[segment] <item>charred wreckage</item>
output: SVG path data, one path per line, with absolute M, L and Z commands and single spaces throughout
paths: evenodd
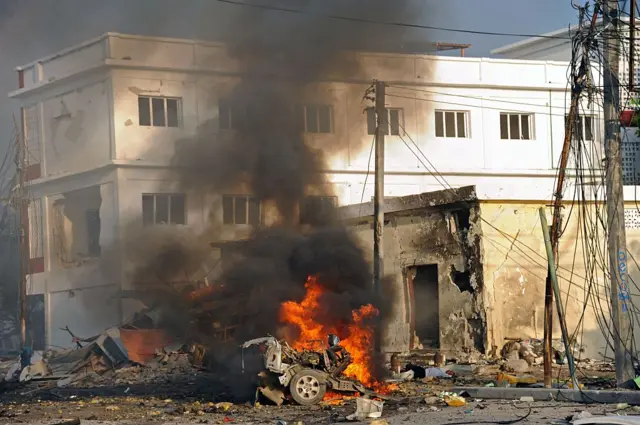
M 256 401 L 260 394 L 278 405 L 282 404 L 286 398 L 286 393 L 290 394 L 294 401 L 301 405 L 313 405 L 321 402 L 328 389 L 335 392 L 364 394 L 368 392 L 360 382 L 346 378 L 343 373 L 351 363 L 352 359 L 350 354 L 340 344 L 339 338 L 335 335 L 329 335 L 328 340 L 329 347 L 320 351 L 313 351 L 309 350 L 297 351 L 290 347 L 288 343 L 279 341 L 275 338 L 270 336 L 249 340 L 242 345 L 243 350 L 253 346 L 259 346 L 262 350 L 265 369 L 259 375 L 261 381 L 256 391 Z M 244 354 L 243 356 L 243 371 L 244 369 Z

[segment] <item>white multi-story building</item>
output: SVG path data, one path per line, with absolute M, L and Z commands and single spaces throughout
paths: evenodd
M 573 44 L 571 39 L 579 29 L 578 24 L 568 27 L 543 34 L 539 37 L 527 38 L 499 48 L 492 50 L 492 54 L 511 59 L 571 61 Z M 628 87 L 630 71 L 635 77 L 634 83 L 640 82 L 640 31 L 636 29 L 635 42 L 634 65 L 631 71 L 629 62 L 630 52 L 630 39 L 629 18 L 622 18 L 622 23 L 620 29 L 619 69 L 620 77 L 620 84 L 624 87 Z M 602 19 L 597 19 L 596 24 L 596 34 L 601 33 L 603 29 Z M 621 90 L 621 101 L 624 105 L 629 98 L 627 90 Z M 636 25 L 640 28 L 640 19 Z
M 490 53 L 509 59 L 570 61 L 572 56 L 572 48 L 573 44 L 570 38 L 576 35 L 579 28 L 576 24 L 567 29 L 562 29 L 543 34 L 539 37 L 529 38 L 495 49 Z M 634 74 L 634 87 L 636 91 L 640 80 L 640 31 L 636 31 L 633 70 L 630 69 L 630 34 L 628 18 L 622 18 L 619 53 L 620 97 L 620 103 L 621 109 L 637 109 L 637 92 L 629 92 L 629 75 Z M 635 129 L 624 133 L 622 138 L 623 148 L 623 177 L 626 185 L 640 184 L 640 138 L 636 137 Z M 595 67 L 592 74 L 595 85 L 602 86 L 602 79 L 601 70 Z M 596 34 L 603 31 L 602 19 L 596 21 Z M 635 25 L 640 26 L 640 21 Z
M 224 217 L 223 204 L 201 194 L 176 192 L 177 181 L 171 177 L 169 163 L 182 140 L 196 132 L 199 125 L 213 118 L 224 133 L 227 114 L 219 87 L 233 85 L 240 75 L 221 44 L 110 33 L 17 68 L 20 86 L 9 95 L 21 104 L 29 162 L 29 234 L 31 253 L 30 294 L 44 294 L 46 310 L 46 343 L 66 347 L 71 341 L 62 328 L 68 324 L 77 335 L 92 335 L 129 317 L 134 307 L 112 296 L 123 288 L 122 269 L 105 266 L 105 250 L 119 240 L 130 221 L 151 224 L 162 222 L 202 229 L 211 211 L 224 221 L 222 240 L 245 237 L 250 229 L 251 213 L 242 218 Z M 550 203 L 563 137 L 567 105 L 567 61 L 441 57 L 357 52 L 356 57 L 368 74 L 365 80 L 380 79 L 389 82 L 387 96 L 391 125 L 386 147 L 385 196 L 401 196 L 443 189 L 443 183 L 404 144 L 413 140 L 451 187 L 475 185 L 483 216 L 483 259 L 488 341 L 501 347 L 503 336 L 541 336 L 545 262 L 537 209 Z M 341 205 L 354 204 L 373 195 L 372 178 L 367 179 L 372 132 L 360 101 L 368 83 L 318 83 L 317 95 L 307 113 L 320 110 L 327 119 L 306 130 L 307 143 L 317 146 L 334 137 L 350 148 L 346 154 L 329 158 L 328 178 Z M 596 157 L 600 157 L 600 111 L 592 108 L 583 118 L 583 132 Z M 595 353 L 603 347 L 594 317 L 588 316 L 584 325 L 595 333 L 590 338 Z M 529 246 L 538 260 L 531 264 L 514 245 Z M 564 234 L 568 244 L 560 253 L 573 246 L 578 229 L 570 226 Z M 575 295 L 568 304 L 569 318 L 583 310 Z M 249 193 L 238 193 L 226 202 L 247 204 Z M 626 199 L 632 199 L 633 187 L 625 189 Z M 559 260 L 570 264 L 569 257 Z

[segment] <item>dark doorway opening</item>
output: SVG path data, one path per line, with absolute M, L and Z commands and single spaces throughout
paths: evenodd
M 27 344 L 31 346 L 33 350 L 45 350 L 46 343 L 45 320 L 45 303 L 44 294 L 39 294 L 35 295 L 27 295 L 27 314 L 25 319 L 27 334 Z
M 423 348 L 439 348 L 440 344 L 439 331 L 439 299 L 438 266 L 435 264 L 417 266 L 413 269 L 411 285 L 412 299 L 412 327 Z

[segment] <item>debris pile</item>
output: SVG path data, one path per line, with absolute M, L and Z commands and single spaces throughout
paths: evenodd
M 520 359 L 526 361 L 529 366 L 543 364 L 544 340 L 532 338 L 526 339 L 519 339 L 511 338 L 503 347 L 501 351 L 501 355 L 506 361 Z M 561 339 L 553 339 L 552 344 L 553 358 L 556 364 L 567 364 L 565 345 Z M 570 344 L 574 358 L 581 358 L 580 354 L 584 352 L 586 348 L 574 342 Z
M 198 373 L 200 368 L 193 365 L 202 362 L 201 350 L 179 344 L 171 344 L 160 330 L 136 329 L 130 327 L 116 328 L 109 329 L 97 336 L 85 339 L 73 338 L 76 345 L 73 349 L 48 350 L 44 352 L 22 353 L 20 358 L 0 363 L 0 381 L 13 382 L 45 381 L 50 387 L 75 387 L 82 388 L 139 384 L 150 384 L 169 383 L 177 379 L 183 380 Z

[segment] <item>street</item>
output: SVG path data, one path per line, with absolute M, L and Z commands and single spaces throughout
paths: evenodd
M 57 402 L 35 401 L 23 404 L 4 404 L 0 409 L 0 424 L 26 424 L 57 425 L 70 421 L 84 425 L 99 424 L 221 424 L 225 423 L 242 424 L 274 424 L 278 423 L 295 424 L 321 424 L 342 422 L 346 421 L 345 417 L 355 411 L 355 401 L 347 400 L 344 405 L 304 407 L 293 405 L 281 406 L 261 406 L 254 408 L 247 405 L 226 405 L 221 407 L 203 400 L 197 401 L 189 400 L 175 401 L 168 399 L 127 397 L 123 398 L 95 398 L 91 400 L 69 400 Z M 586 410 L 594 415 L 616 414 L 633 415 L 639 413 L 632 406 L 617 410 L 617 405 L 584 405 L 555 402 L 485 401 L 472 400 L 464 407 L 430 406 L 414 398 L 413 400 L 387 401 L 382 416 L 379 420 L 368 419 L 362 423 L 371 422 L 378 424 L 413 424 L 514 423 L 520 418 L 522 423 L 537 424 L 564 423 L 565 419 Z

